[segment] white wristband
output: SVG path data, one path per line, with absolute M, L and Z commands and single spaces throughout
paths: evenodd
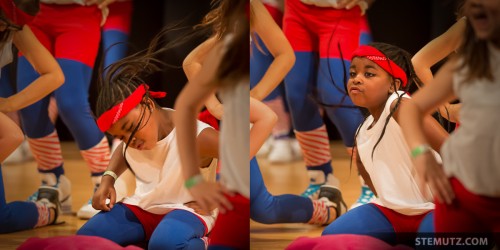
M 103 174 L 103 176 L 108 175 L 114 178 L 115 182 L 117 180 L 118 176 L 113 171 L 109 170 L 105 171 Z

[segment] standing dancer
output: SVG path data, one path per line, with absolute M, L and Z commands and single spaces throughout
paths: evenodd
M 319 111 L 320 103 L 332 106 L 325 109 L 327 115 L 338 128 L 348 152 L 352 153 L 355 131 L 363 119 L 360 111 L 354 106 L 344 90 L 343 83 L 348 73 L 349 61 L 352 51 L 358 47 L 359 41 L 361 18 L 368 6 L 367 2 L 354 0 L 350 1 L 294 0 L 286 0 L 283 27 L 284 32 L 296 54 L 296 63 L 285 79 L 286 94 L 290 108 L 292 120 L 296 136 L 300 144 L 310 179 L 310 185 L 301 195 L 313 198 L 317 197 L 320 186 L 326 183 L 339 187 L 339 181 L 333 176 L 329 140 L 323 119 Z
M 27 88 L 16 94 L 0 99 L 0 164 L 23 140 L 23 134 L 18 125 L 3 113 L 16 111 L 31 104 L 49 94 L 64 82 L 64 76 L 57 62 L 36 38 L 29 27 L 24 25 L 32 20 L 34 15 L 38 12 L 39 6 L 35 1 L 21 1 L 5 0 L 0 2 L 0 61 L 4 64 L 8 64 L 12 59 L 12 44 L 26 55 L 30 64 L 38 70 L 40 76 L 34 79 Z M 0 233 L 7 233 L 34 228 L 56 223 L 60 212 L 59 194 L 56 188 L 48 187 L 41 187 L 38 191 L 38 202 L 21 202 L 17 201 L 6 204 L 2 173 L 2 169 L 0 165 Z
M 65 1 L 61 0 L 42 0 L 40 6 L 40 12 L 29 26 L 40 41 L 54 56 L 61 67 L 66 79 L 65 84 L 54 92 L 60 117 L 67 126 L 77 143 L 81 154 L 89 168 L 94 190 L 98 187 L 101 177 L 109 162 L 109 151 L 108 140 L 97 127 L 91 113 L 88 97 L 90 82 L 100 40 L 100 27 L 105 19 L 106 7 L 95 5 L 86 6 L 84 1 L 78 0 Z M 54 124 L 50 121 L 48 113 L 49 96 L 21 111 L 22 123 L 35 159 L 37 163 L 43 186 L 49 186 L 59 188 L 63 212 L 71 213 L 71 185 L 69 180 L 64 174 L 63 161 L 60 143 Z M 39 75 L 29 63 L 24 53 L 18 60 L 18 90 L 20 91 L 27 87 Z M 79 210 L 86 212 L 95 213 L 89 202 Z M 36 199 L 36 192 L 31 198 Z
M 435 220 L 436 233 L 446 233 L 455 232 L 462 236 L 471 233 L 500 233 L 500 186 L 497 182 L 500 178 L 500 157 L 499 153 L 500 137 L 499 123 L 500 93 L 500 1 L 485 1 L 465 0 L 464 5 L 464 13 L 467 18 L 463 44 L 456 57 L 448 61 L 437 73 L 432 84 L 428 84 L 414 94 L 414 98 L 406 105 L 402 106 L 402 129 L 411 149 L 417 173 L 430 187 L 436 201 Z M 437 163 L 429 153 L 428 139 L 424 135 L 425 128 L 422 124 L 422 117 L 444 103 L 459 97 L 462 104 L 460 112 L 460 126 L 448 139 L 442 147 L 443 165 Z M 500 239 L 495 234 L 495 242 L 498 247 Z

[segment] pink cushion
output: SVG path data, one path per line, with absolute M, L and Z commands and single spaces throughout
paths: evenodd
M 99 237 L 93 236 L 74 235 L 72 236 L 63 236 L 44 238 L 40 238 L 34 237 L 30 238 L 17 248 L 19 250 L 60 250 L 61 249 L 72 250 L 103 249 L 112 250 L 124 249 L 129 250 L 139 250 L 143 248 L 132 246 L 123 247 L 107 239 Z
M 368 236 L 363 235 L 345 234 L 340 234 L 338 235 L 329 235 L 318 237 L 313 238 L 307 237 L 300 237 L 293 241 L 286 249 L 289 250 L 296 250 L 309 249 L 314 250 L 325 249 L 348 250 L 356 250 L 358 249 L 363 250 L 367 249 L 374 250 L 385 250 L 389 249 L 394 250 L 409 250 L 413 248 L 406 246 L 402 245 L 392 246 L 385 242 L 376 238 Z

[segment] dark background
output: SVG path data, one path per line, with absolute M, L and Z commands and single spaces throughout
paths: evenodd
M 416 52 L 431 40 L 444 32 L 455 22 L 458 0 L 377 0 L 368 11 L 367 15 L 372 35 L 374 41 L 390 43 L 405 49 L 412 54 Z M 135 0 L 130 35 L 131 53 L 146 48 L 153 37 L 165 26 L 169 27 L 176 23 L 181 23 L 180 27 L 184 28 L 166 35 L 166 40 L 178 40 L 181 35 L 200 22 L 202 18 L 210 9 L 210 0 L 187 0 L 145 1 Z M 165 62 L 171 65 L 177 65 L 178 68 L 167 67 L 161 72 L 154 74 L 146 80 L 153 90 L 162 90 L 168 92 L 167 97 L 159 101 L 160 105 L 167 107 L 173 107 L 177 95 L 187 81 L 181 67 L 183 58 L 195 47 L 205 39 L 201 36 L 200 38 L 169 51 L 163 57 Z M 72 140 L 72 137 L 62 122 L 58 121 L 57 125 L 58 133 L 62 140 Z M 326 121 L 331 139 L 339 139 L 338 133 L 330 122 Z M 91 88 L 90 100 L 91 106 L 95 104 L 96 91 L 95 83 Z M 100 55 L 97 60 L 101 60 Z

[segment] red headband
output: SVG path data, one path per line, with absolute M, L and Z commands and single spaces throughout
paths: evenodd
M 32 21 L 34 17 L 28 14 L 17 7 L 13 0 L 0 0 L 0 7 L 3 11 L 7 18 L 11 20 L 14 24 L 22 26 Z
M 145 93 L 148 91 L 149 87 L 147 84 L 143 83 L 144 84 L 139 85 L 135 91 L 121 102 L 105 112 L 97 119 L 97 124 L 100 130 L 103 132 L 107 131 L 110 127 L 127 114 L 135 107 L 140 103 Z M 151 97 L 156 98 L 162 98 L 166 96 L 166 92 L 157 92 L 149 91 Z
M 374 47 L 364 45 L 359 47 L 353 52 L 351 61 L 355 57 L 364 57 L 372 61 L 382 68 L 391 75 L 395 78 L 401 79 L 403 87 L 405 87 L 407 83 L 407 77 L 405 71 L 399 66 Z M 388 63 L 383 63 L 385 61 Z

